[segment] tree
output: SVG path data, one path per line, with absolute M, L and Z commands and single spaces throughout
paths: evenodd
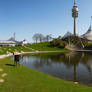
M 36 43 L 37 43 L 39 39 L 39 34 L 37 33 L 35 34 L 34 34 L 32 38 L 34 38 L 32 39 L 36 41 Z
M 54 39 L 51 43 L 52 46 L 61 47 L 59 48 L 64 48 L 65 47 L 67 43 L 58 38 Z
M 62 37 L 60 36 L 58 36 L 58 39 L 62 39 Z
M 37 44 L 38 41 L 41 42 L 43 41 L 44 37 L 42 34 L 37 33 L 35 34 L 34 34 L 32 38 L 34 38 L 32 39 L 36 41 Z
M 46 37 L 45 37 L 47 42 L 51 41 L 52 38 L 51 35 L 46 35 Z
M 41 43 L 44 39 L 44 36 L 41 34 L 39 34 L 39 40 Z

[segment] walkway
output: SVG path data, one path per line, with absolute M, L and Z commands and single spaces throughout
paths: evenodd
M 8 55 L 4 54 L 6 55 L 0 55 L 0 59 L 2 59 L 6 57 L 12 56 L 14 54 L 6 54 Z

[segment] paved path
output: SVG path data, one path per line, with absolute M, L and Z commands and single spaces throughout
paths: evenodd
M 12 56 L 14 54 L 6 54 L 8 55 L 4 54 L 6 55 L 0 55 L 0 59 L 2 59 L 6 57 Z

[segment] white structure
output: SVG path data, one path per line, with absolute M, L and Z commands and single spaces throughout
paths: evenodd
M 0 40 L 0 46 L 15 46 L 16 44 L 16 43 L 12 41 Z
M 22 46 L 24 46 L 28 45 L 28 42 L 25 38 L 22 42 Z
M 28 45 L 28 41 L 24 39 L 23 41 L 18 41 L 12 40 L 12 38 L 9 39 L 11 40 L 0 40 L 0 46 L 27 46 Z
M 0 40 L 0 46 L 24 46 L 28 45 L 28 41 L 24 39 L 23 41 L 17 41 L 15 38 L 15 32 L 13 36 L 14 37 L 9 38 L 11 39 L 5 40 Z
M 85 38 L 90 42 L 92 42 L 92 33 L 91 24 L 87 32 L 80 37 Z

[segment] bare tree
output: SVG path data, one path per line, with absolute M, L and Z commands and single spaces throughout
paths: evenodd
M 44 36 L 41 34 L 37 33 L 35 34 L 34 34 L 32 38 L 34 38 L 32 39 L 36 41 L 36 44 L 38 42 L 42 42 L 44 40 Z
M 34 34 L 32 38 L 34 38 L 32 39 L 36 41 L 36 43 L 37 43 L 39 39 L 39 34 L 37 33 L 35 34 Z
M 51 35 L 46 35 L 46 41 L 48 42 L 52 40 L 52 39 Z
M 47 35 L 45 36 L 42 34 L 37 33 L 35 34 L 34 34 L 32 38 L 33 38 L 33 41 L 34 39 L 36 43 L 39 42 L 48 42 L 52 40 L 52 39 L 51 35 Z

